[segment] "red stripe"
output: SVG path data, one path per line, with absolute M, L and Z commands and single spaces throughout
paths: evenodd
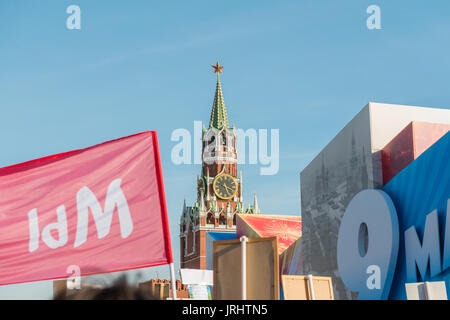
M 168 253 L 169 263 L 173 263 L 173 257 L 171 245 L 170 233 L 170 229 L 168 219 L 167 207 L 166 202 L 165 193 L 162 170 L 160 155 L 159 145 L 156 131 L 152 131 L 152 136 L 154 145 L 155 155 L 155 159 L 156 167 L 158 178 L 158 187 L 160 191 L 159 193 L 161 205 L 163 227 L 166 235 L 165 240 L 166 253 Z

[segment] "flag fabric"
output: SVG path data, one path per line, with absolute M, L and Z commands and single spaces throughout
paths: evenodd
M 79 275 L 85 275 L 118 271 L 167 264 L 173 262 L 167 213 L 157 135 L 153 130 L 82 149 L 42 158 L 0 169 L 0 285 L 70 277 L 74 269 L 79 271 Z

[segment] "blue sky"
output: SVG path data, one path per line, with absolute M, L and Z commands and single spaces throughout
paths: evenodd
M 336 1 L 210 1 L 40 0 L 1 0 L 0 5 L 0 106 L 1 113 L 0 140 L 0 167 L 48 155 L 85 147 L 145 130 L 157 130 L 159 135 L 174 254 L 177 264 L 179 259 L 178 224 L 184 196 L 189 204 L 195 201 L 195 179 L 200 169 L 199 165 L 174 165 L 170 159 L 171 148 L 176 144 L 169 139 L 173 129 L 184 128 L 193 131 L 193 120 L 208 121 L 215 88 L 215 77 L 210 66 L 218 60 L 223 66 L 222 87 L 230 121 L 240 128 L 280 129 L 280 171 L 274 176 L 259 176 L 259 166 L 251 165 L 241 166 L 245 180 L 244 201 L 249 205 L 256 190 L 262 213 L 300 215 L 300 190 L 299 173 L 351 118 L 370 101 L 447 108 L 450 101 L 449 81 L 450 69 L 450 2 L 444 0 L 426 1 L 344 0 Z M 35 283 L 0 287 L 0 298 L 50 298 L 52 293 L 51 282 Z M 81 7 L 81 30 L 68 30 L 66 8 L 73 3 Z M 368 30 L 366 9 L 372 3 L 381 7 L 381 30 Z M 167 267 L 142 270 L 143 279 L 154 277 L 157 270 L 161 276 L 168 276 Z

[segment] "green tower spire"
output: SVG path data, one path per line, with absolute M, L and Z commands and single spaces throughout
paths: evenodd
M 217 129 L 229 128 L 228 119 L 226 110 L 222 91 L 219 77 L 222 72 L 223 65 L 221 67 L 217 61 L 216 65 L 211 65 L 214 69 L 214 73 L 217 73 L 217 82 L 214 100 L 211 115 L 209 127 L 213 127 Z

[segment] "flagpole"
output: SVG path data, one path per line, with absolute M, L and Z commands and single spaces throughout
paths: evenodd
M 241 284 L 242 300 L 247 300 L 246 289 L 246 244 L 248 240 L 249 239 L 245 236 L 241 236 L 240 238 L 241 246 L 241 268 L 242 282 Z
M 170 272 L 171 281 L 172 291 L 172 300 L 176 300 L 177 299 L 176 292 L 177 294 L 176 285 L 176 280 L 175 275 L 174 264 L 173 262 L 169 264 Z
M 312 274 L 310 274 L 306 277 L 308 277 L 309 283 L 310 292 L 311 300 L 315 300 L 314 287 L 313 282 L 313 278 Z

